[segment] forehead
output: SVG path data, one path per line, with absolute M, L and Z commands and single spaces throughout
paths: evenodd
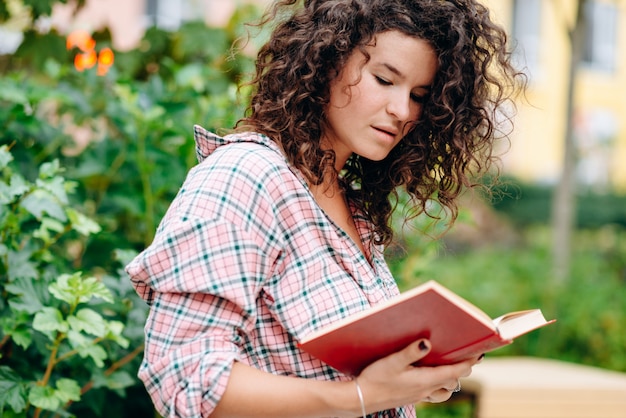
M 390 31 L 377 34 L 372 41 L 365 48 L 369 58 L 368 64 L 374 66 L 381 66 L 392 67 L 402 73 L 403 76 L 410 77 L 415 77 L 420 80 L 425 78 L 428 83 L 432 82 L 432 78 L 438 67 L 438 59 L 434 49 L 429 42 L 419 38 L 407 35 L 397 31 Z
M 405 56 L 414 53 L 417 55 L 436 55 L 433 47 L 428 41 L 414 36 L 407 35 L 398 31 L 393 30 L 376 34 L 370 42 L 365 47 L 368 52 L 375 52 L 380 55 L 392 56 L 395 54 Z

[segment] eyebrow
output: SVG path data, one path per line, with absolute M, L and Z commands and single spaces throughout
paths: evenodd
M 388 63 L 382 63 L 383 66 L 396 75 L 404 78 L 404 74 L 399 71 L 396 67 Z
M 403 78 L 404 80 L 405 76 L 405 75 L 393 65 L 385 62 L 384 62 L 380 64 L 388 69 L 391 72 L 397 76 Z M 432 86 L 430 85 L 423 85 L 419 86 L 415 86 L 418 88 L 422 88 L 428 90 L 430 90 Z

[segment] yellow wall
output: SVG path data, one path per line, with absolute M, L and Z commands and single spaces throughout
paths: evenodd
M 505 171 L 527 181 L 552 182 L 557 180 L 561 172 L 564 139 L 566 126 L 566 104 L 569 51 L 566 27 L 573 22 L 576 0 L 543 0 L 541 14 L 541 43 L 539 55 L 539 69 L 532 76 L 526 100 L 518 102 L 518 113 L 509 151 L 503 157 Z M 626 0 L 614 0 L 619 6 L 616 70 L 611 74 L 585 68 L 580 70 L 576 85 L 575 110 L 578 115 L 585 115 L 597 109 L 610 111 L 615 117 L 617 124 L 617 134 L 607 155 L 603 169 L 608 170 L 610 186 L 626 192 L 626 130 L 622 121 L 626 116 L 626 27 L 623 23 L 626 18 Z M 499 22 L 507 28 L 511 28 L 512 12 L 512 0 L 485 0 Z

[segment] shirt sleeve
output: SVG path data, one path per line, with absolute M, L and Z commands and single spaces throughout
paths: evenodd
M 158 411 L 165 417 L 197 417 L 210 415 L 224 393 L 233 361 L 239 359 L 241 338 L 254 327 L 256 300 L 263 285 L 271 276 L 280 251 L 276 238 L 278 234 L 271 201 L 264 194 L 261 174 L 253 168 L 254 176 L 243 173 L 224 176 L 219 164 L 210 166 L 202 164 L 200 168 L 192 171 L 159 228 L 153 243 L 126 267 L 136 290 L 151 306 L 145 332 L 145 353 L 139 374 Z

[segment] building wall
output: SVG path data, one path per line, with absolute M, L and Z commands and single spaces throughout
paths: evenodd
M 535 17 L 540 20 L 540 37 L 538 63 L 532 74 L 526 100 L 520 101 L 510 148 L 504 159 L 506 171 L 528 181 L 550 183 L 557 182 L 561 171 L 566 127 L 567 89 L 569 54 L 568 25 L 572 25 L 575 15 L 575 0 L 542 0 L 540 16 Z M 579 182 L 597 190 L 612 187 L 622 192 L 626 191 L 626 164 L 621 163 L 626 157 L 626 128 L 623 122 L 626 111 L 626 27 L 626 0 L 606 0 L 605 2 L 618 5 L 615 69 L 611 72 L 584 67 L 580 69 L 576 84 L 576 94 L 574 102 L 575 122 L 575 132 L 580 160 L 578 166 Z M 512 0 L 488 0 L 491 8 L 505 27 L 510 29 L 512 24 Z
M 67 33 L 77 29 L 84 29 L 88 31 L 93 31 L 106 27 L 110 27 L 114 48 L 121 50 L 133 49 L 140 40 L 146 28 L 152 23 L 147 18 L 148 0 L 87 0 L 86 5 L 76 16 L 72 16 L 72 5 L 56 4 L 50 23 L 62 33 Z M 247 3 L 257 3 L 262 7 L 271 0 L 155 0 L 161 9 L 160 21 L 166 26 L 175 27 L 182 20 L 199 16 L 209 25 L 218 26 L 226 22 L 235 10 L 238 4 Z

